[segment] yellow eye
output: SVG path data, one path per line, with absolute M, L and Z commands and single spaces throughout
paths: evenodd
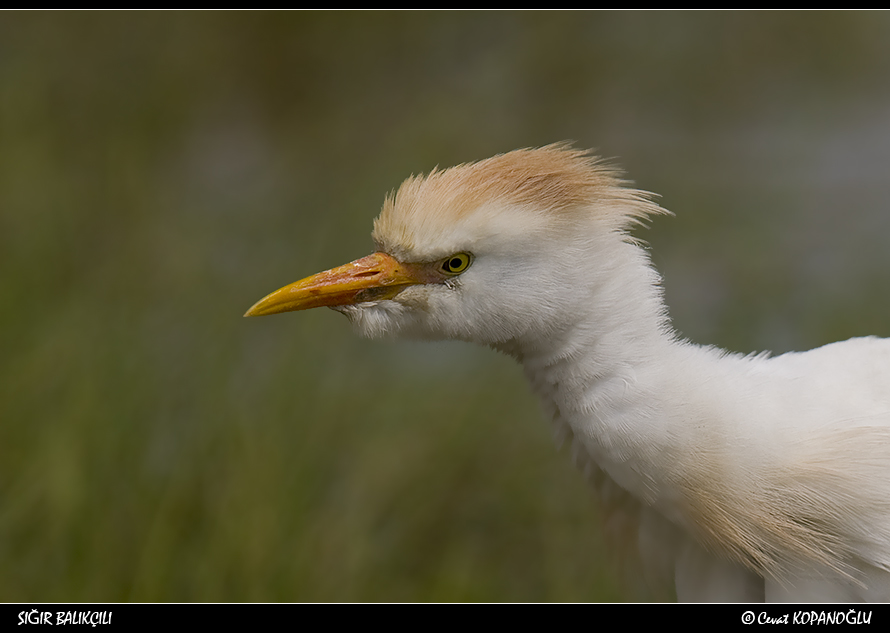
M 445 273 L 454 275 L 461 273 L 467 269 L 471 262 L 471 256 L 466 253 L 457 253 L 448 258 L 442 263 L 441 268 Z

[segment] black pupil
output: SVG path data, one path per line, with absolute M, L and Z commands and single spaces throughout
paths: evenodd
M 447 266 L 449 270 L 453 270 L 458 268 L 461 266 L 462 260 L 459 258 L 455 257 L 448 261 L 448 262 Z

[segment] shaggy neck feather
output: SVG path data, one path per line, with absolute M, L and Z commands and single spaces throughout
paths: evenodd
M 671 440 L 659 414 L 659 371 L 671 371 L 664 361 L 678 345 L 668 324 L 657 273 L 652 268 L 644 252 L 637 246 L 621 242 L 610 255 L 614 264 L 601 278 L 582 287 L 588 289 L 573 320 L 544 338 L 529 337 L 499 345 L 498 349 L 515 357 L 523 366 L 527 377 L 553 420 L 555 433 L 560 443 L 571 437 L 582 444 L 588 457 L 625 488 L 653 501 L 660 494 L 653 482 L 660 479 L 652 470 L 658 460 L 652 458 Z

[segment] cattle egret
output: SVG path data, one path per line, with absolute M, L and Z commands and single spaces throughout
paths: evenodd
M 408 179 L 387 197 L 373 227 L 376 253 L 283 287 L 252 306 L 246 317 L 326 306 L 343 313 L 361 335 L 463 340 L 486 345 L 516 358 L 551 418 L 557 440 L 570 442 L 572 455 L 605 503 L 621 520 L 632 519 L 634 541 L 646 566 L 668 571 L 681 601 L 890 601 L 890 339 L 857 338 L 801 353 L 742 356 L 680 340 L 669 325 L 658 276 L 645 251 L 627 232 L 636 224 L 664 211 L 644 192 L 627 187 L 616 171 L 585 152 L 559 144 L 522 150 Z

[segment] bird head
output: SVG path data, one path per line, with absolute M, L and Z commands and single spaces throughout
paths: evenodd
M 259 316 L 324 306 L 343 312 L 361 334 L 368 336 L 397 335 L 428 339 L 456 339 L 495 345 L 561 330 L 590 298 L 600 280 L 613 279 L 617 250 L 628 245 L 627 228 L 651 214 L 663 211 L 642 192 L 625 187 L 617 172 L 586 153 L 560 143 L 540 148 L 518 150 L 473 163 L 411 177 L 386 198 L 372 234 L 378 250 L 369 256 L 306 278 L 275 291 L 252 306 L 245 316 Z

